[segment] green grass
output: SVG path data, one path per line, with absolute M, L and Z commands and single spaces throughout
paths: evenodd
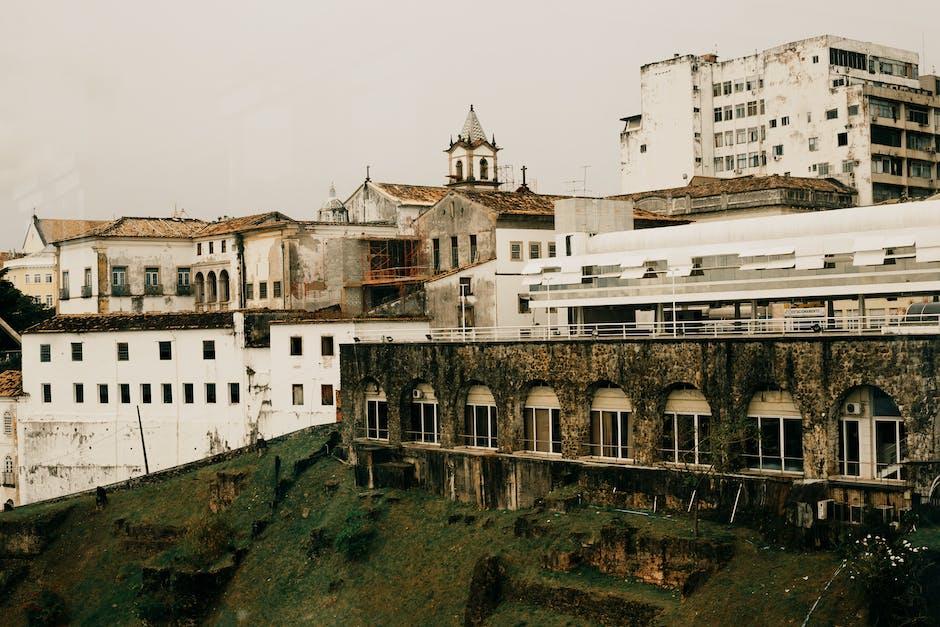
M 160 482 L 110 494 L 108 507 L 97 512 L 91 495 L 49 505 L 26 507 L 3 515 L 2 520 L 23 520 L 62 507 L 73 507 L 44 553 L 32 562 L 30 576 L 0 606 L 5 623 L 22 624 L 24 602 L 42 588 L 51 588 L 65 599 L 75 624 L 138 625 L 136 606 L 143 565 L 182 564 L 194 550 L 182 540 L 165 549 L 136 545 L 114 532 L 114 521 L 190 528 L 208 515 L 209 483 L 218 471 L 247 473 L 246 482 L 233 506 L 219 515 L 231 529 L 232 545 L 247 550 L 244 560 L 207 617 L 208 624 L 427 625 L 462 625 L 472 567 L 484 555 L 501 554 L 514 576 L 593 591 L 610 592 L 663 607 L 662 624 L 733 625 L 799 624 L 841 560 L 832 553 L 797 554 L 766 547 L 756 533 L 701 521 L 702 538 L 736 543 L 736 557 L 689 598 L 681 601 L 675 592 L 581 568 L 571 573 L 549 573 L 540 566 L 546 550 L 571 548 L 571 533 L 594 538 L 600 528 L 618 518 L 648 534 L 692 538 L 692 521 L 684 517 L 643 516 L 588 507 L 565 513 L 543 513 L 538 520 L 552 531 L 546 538 L 517 538 L 513 532 L 516 519 L 532 512 L 481 511 L 415 490 L 370 496 L 354 485 L 351 468 L 331 458 L 319 461 L 294 481 L 276 510 L 272 511 L 274 455 L 282 457 L 282 476 L 289 476 L 294 462 L 319 448 L 328 436 L 322 431 L 308 432 L 272 444 L 263 456 L 251 453 Z M 861 602 L 844 577 L 836 581 L 817 609 L 814 624 L 856 623 Z M 492 625 L 583 625 L 584 620 L 515 602 L 502 604 L 488 623 Z M 376 530 L 365 559 L 351 560 L 332 547 L 354 511 Z M 318 529 L 325 549 L 308 556 L 308 540 Z M 271 523 L 257 539 L 250 539 L 252 523 L 266 517 Z

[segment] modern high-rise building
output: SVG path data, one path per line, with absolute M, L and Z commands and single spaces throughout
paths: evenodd
M 772 174 L 834 178 L 857 189 L 861 205 L 894 198 L 930 196 L 940 190 L 940 77 L 920 75 L 916 52 L 826 35 L 779 46 L 751 55 L 720 62 L 716 54 L 686 55 L 644 65 L 641 69 L 641 114 L 623 118 L 625 126 L 621 134 L 622 191 L 626 193 L 682 185 L 696 175 L 719 177 Z

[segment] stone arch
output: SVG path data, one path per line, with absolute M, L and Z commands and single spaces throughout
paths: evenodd
M 765 472 L 781 471 L 804 473 L 803 439 L 804 425 L 804 418 L 791 393 L 777 388 L 756 391 L 750 398 L 746 412 L 746 428 L 743 434 L 744 441 L 742 460 L 745 466 L 750 469 Z
M 712 417 L 713 413 L 712 406 L 701 389 L 687 382 L 677 382 L 667 386 L 660 392 L 659 399 L 661 403 L 658 454 L 660 461 L 668 463 L 692 465 L 712 465 L 717 442 L 713 441 Z
M 210 303 L 216 302 L 218 297 L 217 280 L 216 275 L 214 271 L 208 271 L 206 279 L 206 298 L 205 302 Z
M 864 383 L 845 389 L 837 396 L 831 412 L 830 424 L 835 426 L 835 475 L 874 480 L 902 480 L 908 478 L 904 464 L 907 459 L 909 424 L 910 416 L 904 414 L 895 397 L 880 386 Z
M 441 404 L 433 386 L 424 378 L 412 380 L 402 388 L 400 403 L 400 424 L 402 441 L 411 441 L 432 444 L 441 444 L 442 426 Z
M 457 443 L 461 445 L 482 448 L 494 449 L 498 447 L 499 431 L 499 405 L 493 390 L 485 383 L 477 379 L 472 379 L 461 387 L 458 393 L 457 412 L 458 423 L 457 436 Z
M 457 181 L 462 181 L 464 177 L 463 170 L 463 161 L 458 159 L 455 164 L 455 177 Z
M 230 301 L 230 287 L 229 274 L 227 270 L 224 269 L 219 272 L 219 301 L 226 303 Z
M 547 454 L 560 454 L 562 438 L 561 429 L 561 405 L 554 386 L 543 380 L 533 380 L 521 388 L 520 398 L 521 436 L 521 448 L 528 451 Z
M 479 164 L 480 170 L 480 180 L 488 180 L 489 178 L 488 162 L 485 157 L 481 157 Z
M 619 459 L 634 459 L 635 443 L 634 432 L 633 403 L 622 386 L 608 380 L 599 380 L 589 386 L 585 398 L 588 420 L 587 429 L 581 435 L 580 439 L 587 454 L 596 457 Z
M 201 304 L 205 302 L 205 279 L 202 272 L 197 272 L 194 279 L 195 301 L 197 304 Z

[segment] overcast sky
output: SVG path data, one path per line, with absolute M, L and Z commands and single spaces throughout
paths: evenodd
M 121 215 L 167 216 L 176 205 L 192 216 L 207 218 L 278 209 L 298 218 L 312 218 L 333 181 L 341 198 L 350 195 L 371 164 L 374 181 L 443 184 L 447 139 L 458 132 L 472 102 L 484 127 L 501 144 L 500 165 L 526 165 L 540 192 L 563 192 L 587 170 L 587 189 L 593 194 L 617 194 L 619 117 L 639 112 L 639 65 L 676 54 L 716 51 L 725 59 L 826 32 L 924 52 L 922 73 L 940 65 L 940 3 L 896 4 L 858 0 L 852 3 L 790 2 L 548 2 L 440 2 L 268 1 L 180 2 L 0 0 L 0 217 L 0 248 L 19 247 L 33 208 L 40 216 L 105 218 Z

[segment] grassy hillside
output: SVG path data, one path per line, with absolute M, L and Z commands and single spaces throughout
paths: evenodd
M 482 557 L 500 554 L 511 579 L 545 590 L 564 590 L 656 610 L 659 624 L 799 624 L 841 561 L 832 553 L 794 554 L 768 546 L 752 531 L 702 523 L 701 534 L 708 541 L 734 546 L 734 556 L 685 600 L 678 593 L 629 578 L 605 575 L 589 565 L 558 573 L 544 568 L 545 555 L 562 555 L 579 542 L 594 539 L 601 529 L 626 524 L 647 538 L 692 539 L 691 521 L 683 518 L 655 517 L 584 507 L 565 512 L 483 511 L 439 499 L 418 490 L 366 492 L 354 486 L 351 468 L 328 456 L 294 472 L 295 463 L 308 457 L 328 439 L 326 430 L 305 432 L 242 456 L 165 480 L 110 494 L 107 506 L 97 510 L 93 495 L 26 508 L 0 515 L 0 525 L 23 524 L 59 513 L 63 515 L 42 553 L 27 560 L 0 560 L 9 581 L 16 564 L 27 564 L 28 575 L 0 596 L 4 624 L 24 624 L 28 614 L 60 604 L 73 624 L 140 624 L 142 615 L 156 622 L 186 610 L 207 624 L 430 625 L 463 624 L 473 568 Z M 513 599 L 498 605 L 487 625 L 589 625 L 588 619 L 550 606 L 564 594 Z M 814 624 L 852 624 L 865 620 L 860 597 L 846 577 L 839 577 L 814 612 Z M 280 502 L 273 508 L 276 456 L 281 458 Z M 526 525 L 539 528 L 536 535 L 519 534 Z

